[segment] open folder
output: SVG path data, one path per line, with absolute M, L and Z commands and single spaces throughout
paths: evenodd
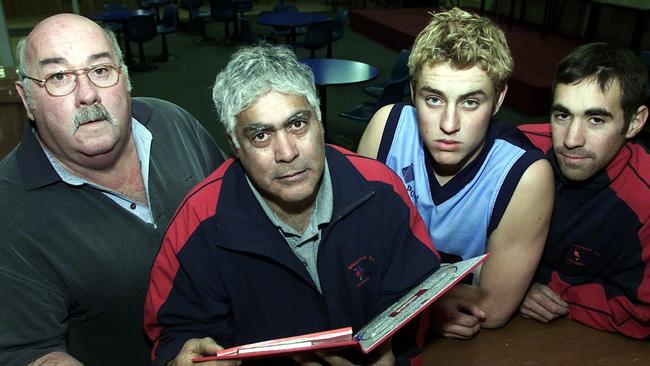
M 225 349 L 212 356 L 195 357 L 192 361 L 197 362 L 215 360 L 240 359 L 255 357 L 268 357 L 327 348 L 338 348 L 352 346 L 358 347 L 363 353 L 369 353 L 432 303 L 478 266 L 485 261 L 489 254 L 479 256 L 455 263 L 441 265 L 439 269 L 376 317 L 354 335 L 351 327 L 347 327 L 319 332 L 259 342 Z

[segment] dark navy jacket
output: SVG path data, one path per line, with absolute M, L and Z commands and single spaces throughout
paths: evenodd
M 519 126 L 533 143 L 547 153 L 555 171 L 556 181 L 555 205 L 545 249 L 534 281 L 546 284 L 569 304 L 569 318 L 599 329 L 621 333 L 633 338 L 650 340 L 650 153 L 640 144 L 628 142 L 604 169 L 585 182 L 569 182 L 562 177 L 553 152 L 549 124 L 543 124 Z
M 244 171 L 237 160 L 229 160 L 193 190 L 184 201 L 167 231 L 161 250 L 154 263 L 145 310 L 145 328 L 150 338 L 156 343 L 154 364 L 164 364 L 178 353 L 186 340 L 193 338 L 211 337 L 224 347 L 352 325 L 355 331 L 439 267 L 439 258 L 431 244 L 425 227 L 412 204 L 399 178 L 381 163 L 340 149 L 327 146 L 326 155 L 331 174 L 334 202 L 331 222 L 323 231 L 317 261 L 322 294 L 317 290 L 304 266 L 294 254 L 280 233 L 266 216 L 247 184 Z

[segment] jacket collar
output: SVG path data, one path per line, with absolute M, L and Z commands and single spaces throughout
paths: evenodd
M 586 195 L 591 195 L 606 188 L 615 180 L 620 176 L 629 162 L 632 156 L 632 151 L 631 146 L 632 142 L 628 141 L 619 151 L 603 170 L 602 169 L 592 177 L 585 181 L 579 182 L 573 182 L 565 179 L 560 170 L 554 150 L 550 149 L 548 155 L 556 176 L 556 190 L 567 189 L 571 189 Z
M 304 266 L 290 248 L 281 234 L 266 215 L 253 194 L 246 180 L 243 167 L 236 159 L 224 176 L 222 190 L 219 196 L 218 207 L 219 214 L 214 223 L 216 230 L 222 232 L 215 244 L 229 250 L 252 253 L 256 256 L 262 256 L 291 270 L 315 288 L 310 276 Z M 339 220 L 369 199 L 375 193 L 372 185 L 367 181 L 344 155 L 332 147 L 326 146 L 326 157 L 330 170 L 334 203 L 331 222 L 324 230 L 320 246 L 327 245 L 326 241 L 327 233 Z
M 239 232 L 234 237 L 226 238 L 218 243 L 219 246 L 239 251 L 248 251 L 264 255 L 273 258 L 277 258 L 282 254 L 290 254 L 294 257 L 287 244 L 282 246 L 282 253 L 278 253 L 276 248 L 271 245 L 264 245 L 259 239 L 263 237 L 269 238 L 269 241 L 276 240 L 284 241 L 280 234 L 270 221 L 255 198 L 246 181 L 243 168 L 239 162 L 235 161 L 224 177 L 224 189 L 218 204 L 219 218 L 216 226 L 222 226 L 229 232 Z M 326 157 L 330 170 L 334 203 L 331 221 L 328 228 L 371 197 L 374 193 L 374 187 L 367 181 L 344 155 L 331 146 L 326 146 Z
M 47 158 L 41 146 L 32 130 L 35 126 L 34 121 L 29 120 L 25 127 L 21 142 L 16 151 L 16 157 L 19 173 L 25 189 L 32 190 L 52 184 L 61 181 L 60 177 L 56 172 Z M 143 102 L 132 98 L 132 116 L 146 127 L 150 120 L 153 112 L 149 106 Z

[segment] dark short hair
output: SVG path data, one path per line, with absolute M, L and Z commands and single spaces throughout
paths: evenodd
M 614 81 L 618 81 L 621 93 L 620 101 L 624 114 L 625 130 L 634 117 L 639 106 L 644 104 L 648 79 L 648 72 L 638 56 L 629 49 L 601 42 L 582 45 L 562 60 L 558 66 L 552 88 L 553 94 L 557 84 L 573 84 L 589 78 L 595 78 L 603 94 Z

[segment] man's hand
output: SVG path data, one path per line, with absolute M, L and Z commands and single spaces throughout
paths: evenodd
M 532 318 L 541 322 L 547 323 L 568 313 L 568 304 L 562 300 L 560 296 L 547 286 L 539 283 L 533 283 L 530 288 L 522 303 L 520 310 L 523 316 L 528 318 Z
M 296 354 L 292 356 L 293 360 L 303 366 L 323 366 L 327 365 L 334 366 L 354 366 L 356 365 L 334 352 L 325 350 L 321 350 L 308 353 Z M 386 341 L 371 353 L 372 361 L 365 365 L 372 366 L 395 366 L 395 360 L 390 341 Z
M 75 358 L 64 352 L 59 351 L 55 351 L 47 354 L 41 357 L 28 365 L 29 366 L 83 366 L 83 364 Z
M 431 326 L 434 331 L 444 337 L 454 339 L 471 339 L 480 329 L 480 323 L 486 320 L 487 316 L 476 304 L 468 300 L 448 294 L 433 303 L 429 311 L 431 318 Z
M 213 355 L 224 349 L 211 338 L 207 337 L 202 339 L 194 338 L 186 341 L 181 350 L 174 360 L 170 361 L 166 366 L 192 366 L 193 364 L 192 359 L 196 357 L 207 355 Z M 224 361 L 216 361 L 202 362 L 200 366 L 235 366 L 241 364 L 241 361 L 235 360 L 228 360 Z

